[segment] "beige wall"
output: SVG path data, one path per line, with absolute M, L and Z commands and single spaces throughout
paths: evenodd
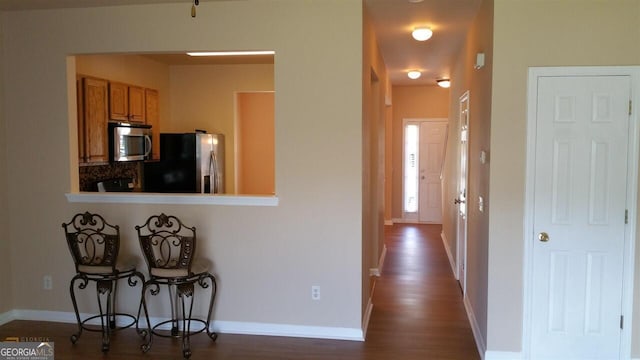
M 392 111 L 392 172 L 392 218 L 397 219 L 402 218 L 402 167 L 403 119 L 408 118 L 447 118 L 449 113 L 449 89 L 444 89 L 435 85 L 429 85 L 427 86 L 393 86 L 392 90 L 393 94 Z
M 209 65 L 187 66 L 170 66 L 170 77 L 171 113 L 168 121 L 164 122 L 162 127 L 164 132 L 189 132 L 195 129 L 202 129 L 212 133 L 221 133 L 225 135 L 225 148 L 226 192 L 232 194 L 236 193 L 235 184 L 234 147 L 235 148 L 234 124 L 235 118 L 235 93 L 239 91 L 274 91 L 274 64 L 255 64 L 253 65 Z
M 167 102 L 161 102 L 161 118 L 168 118 L 169 110 L 169 66 L 165 64 L 152 60 L 140 55 L 106 54 L 98 55 L 76 55 L 76 70 L 78 74 L 85 75 L 89 75 L 113 81 L 125 83 L 150 88 L 157 89 L 163 97 L 161 99 Z
M 486 345 L 487 331 L 487 268 L 489 240 L 488 232 L 489 216 L 489 162 L 481 165 L 480 158 L 481 151 L 491 154 L 490 148 L 492 68 L 493 18 L 493 0 L 484 0 L 469 30 L 465 41 L 453 66 L 450 109 L 450 122 L 449 141 L 446 155 L 445 176 L 443 231 L 452 255 L 455 261 L 457 246 L 457 234 L 456 230 L 458 206 L 452 201 L 459 196 L 457 190 L 460 150 L 459 103 L 460 97 L 469 90 L 469 132 L 467 200 L 467 258 L 466 297 L 473 313 L 483 341 Z M 485 66 L 478 70 L 474 69 L 477 52 L 485 53 Z M 480 213 L 478 204 L 480 195 L 484 200 L 484 211 Z
M 633 0 L 613 0 L 609 1 L 589 0 L 495 0 L 493 81 L 491 130 L 489 251 L 488 272 L 488 349 L 496 351 L 521 351 L 523 299 L 523 225 L 526 131 L 527 69 L 531 66 L 620 65 L 640 65 L 640 2 Z M 640 297 L 636 291 L 634 303 L 635 322 L 633 338 L 633 357 L 640 357 L 640 339 L 638 335 Z M 636 270 L 640 263 L 636 259 Z
M 362 79 L 362 98 L 361 103 L 363 116 L 362 121 L 362 163 L 363 167 L 362 176 L 362 215 L 363 219 L 362 226 L 363 235 L 362 240 L 362 303 L 364 308 L 371 297 L 369 270 L 379 268 L 379 261 L 384 245 L 384 213 L 385 205 L 384 201 L 385 153 L 385 91 L 388 87 L 388 79 L 385 65 L 380 52 L 371 20 L 365 10 L 363 17 L 363 36 L 362 40 L 363 54 Z
M 0 141 L 0 274 L 6 274 L 0 278 L 0 289 L 4 289 L 0 294 L 0 313 L 10 310 L 13 305 L 12 299 L 11 278 L 11 269 L 9 219 L 9 209 L 7 199 L 7 170 L 5 172 L 8 153 L 6 138 L 6 123 L 4 113 L 4 85 L 3 76 L 4 72 L 0 72 L 0 111 Z M 2 38 L 4 28 L 2 19 L 0 19 L 0 44 L 3 43 Z M 0 45 L 0 57 L 4 58 L 4 47 Z
M 358 0 L 280 0 L 268 1 L 201 2 L 196 19 L 191 18 L 180 4 L 11 12 L 2 14 L 4 37 L 4 108 L 7 149 L 14 149 L 0 172 L 7 175 L 6 203 L 12 214 L 8 223 L 11 245 L 13 306 L 21 309 L 72 311 L 66 284 L 74 272 L 71 260 L 63 241 L 60 223 L 82 210 L 98 211 L 122 228 L 123 239 L 122 252 L 140 255 L 133 229 L 150 215 L 162 211 L 175 214 L 198 228 L 200 256 L 211 259 L 220 284 L 214 317 L 218 320 L 354 328 L 361 327 L 362 241 L 362 56 L 358 56 L 362 41 L 362 3 Z M 75 53 L 132 53 L 194 49 L 226 50 L 235 49 L 275 49 L 278 58 L 275 68 L 276 112 L 276 171 L 279 205 L 275 207 L 103 204 L 68 204 L 64 194 L 70 191 L 72 168 L 70 118 L 75 117 L 66 90 L 68 82 L 66 56 Z M 127 310 L 134 310 L 138 299 L 133 291 L 120 304 Z M 322 302 L 311 301 L 310 285 L 322 286 Z M 45 291 L 41 288 L 43 274 L 52 274 L 54 290 Z M 38 147 L 23 147 L 23 134 L 29 134 Z M 88 294 L 82 303 L 95 300 Z M 349 58 L 335 54 L 355 54 Z M 332 71 L 312 71 L 308 69 L 328 69 Z

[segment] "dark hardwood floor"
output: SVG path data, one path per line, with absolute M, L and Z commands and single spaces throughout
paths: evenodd
M 480 359 L 464 309 L 460 289 L 452 274 L 440 237 L 441 226 L 436 225 L 397 225 L 385 227 L 387 254 L 382 274 L 375 282 L 374 306 L 366 342 L 220 334 L 215 344 L 202 333 L 192 338 L 193 359 L 240 359 L 244 360 L 261 359 L 314 359 L 374 360 L 399 359 L 405 360 L 444 359 L 456 359 L 467 360 Z M 104 357 L 100 350 L 100 334 L 85 332 L 75 346 L 70 343 L 69 337 L 76 329 L 75 324 L 23 321 L 14 321 L 0 327 L 0 340 L 10 337 L 47 337 L 55 343 L 55 360 L 120 358 L 129 359 L 180 359 L 182 354 L 180 340 L 156 338 L 150 352 L 144 355 L 140 351 L 140 338 L 130 329 L 113 334 L 110 352 Z

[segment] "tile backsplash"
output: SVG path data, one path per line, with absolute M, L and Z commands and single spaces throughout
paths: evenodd
M 80 191 L 97 191 L 97 182 L 116 178 L 134 178 L 134 190 L 140 191 L 141 176 L 140 175 L 142 171 L 142 162 L 135 161 L 137 162 L 116 162 L 107 164 L 79 166 L 79 181 Z

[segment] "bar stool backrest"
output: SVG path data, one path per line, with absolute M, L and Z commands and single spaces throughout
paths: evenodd
M 118 226 L 107 223 L 102 216 L 88 212 L 76 214 L 69 223 L 62 223 L 64 230 L 68 246 L 74 261 L 77 272 L 94 274 L 111 273 L 115 272 L 116 263 L 119 250 L 119 241 L 120 235 Z
M 189 227 L 184 225 L 176 216 L 162 214 L 149 217 L 144 225 L 135 227 L 137 231 L 142 251 L 149 269 L 150 276 L 169 278 L 184 277 L 192 275 L 191 268 L 195 252 L 196 242 L 196 236 L 195 227 Z

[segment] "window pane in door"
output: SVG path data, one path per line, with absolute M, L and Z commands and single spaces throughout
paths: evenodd
M 403 178 L 404 186 L 403 204 L 404 212 L 409 213 L 416 213 L 418 209 L 418 159 L 418 145 L 419 127 L 415 124 L 407 124 L 405 128 L 404 159 L 404 174 Z

